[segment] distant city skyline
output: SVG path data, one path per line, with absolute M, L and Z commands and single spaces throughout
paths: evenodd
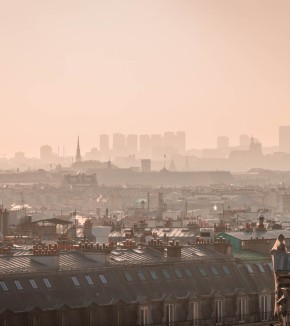
M 212 0 L 134 1 L 69 0 L 55 1 L 16 0 L 12 1 L 1 1 L 0 8 L 0 106 L 1 110 L 0 153 L 12 156 L 21 149 L 29 156 L 39 156 L 39 146 L 49 143 L 55 150 L 64 146 L 67 155 L 75 153 L 75 139 L 80 133 L 83 152 L 88 151 L 97 144 L 99 134 L 154 134 L 170 130 L 184 130 L 187 134 L 187 148 L 215 148 L 217 137 L 225 135 L 231 139 L 231 144 L 237 144 L 240 134 L 252 135 L 262 141 L 265 147 L 278 144 L 278 126 L 290 124 L 289 94 L 290 84 L 290 26 L 289 22 L 290 2 L 286 0 L 267 0 L 245 1 Z
M 91 145 L 87 146 L 83 146 L 82 135 L 78 134 L 69 146 L 73 150 L 69 153 L 66 146 L 54 146 L 48 142 L 39 146 L 37 153 L 31 156 L 26 152 L 24 148 L 14 152 L 10 156 L 6 154 L 0 153 L 0 157 L 19 157 L 31 157 L 40 158 L 46 160 L 50 157 L 75 157 L 79 145 L 82 158 L 89 157 L 90 154 L 103 153 L 103 155 L 98 156 L 100 160 L 107 160 L 108 157 L 113 154 L 113 158 L 118 157 L 124 157 L 135 154 L 139 157 L 150 158 L 156 154 L 156 149 L 158 149 L 162 155 L 168 153 L 167 158 L 177 154 L 186 155 L 192 150 L 197 150 L 201 152 L 208 150 L 217 150 L 241 148 L 244 149 L 248 148 L 252 138 L 261 143 L 263 148 L 276 148 L 277 153 L 278 151 L 290 153 L 290 146 L 286 147 L 288 137 L 290 140 L 290 125 L 278 127 L 279 135 L 277 143 L 269 146 L 254 135 L 240 134 L 234 143 L 232 139 L 226 135 L 220 135 L 215 138 L 211 147 L 189 147 L 187 133 L 184 131 L 169 131 L 151 134 L 124 134 L 120 133 L 106 134 L 99 134 Z M 171 149 L 176 149 L 176 152 L 172 152 Z

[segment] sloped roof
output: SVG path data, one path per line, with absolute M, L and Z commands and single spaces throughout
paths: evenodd
M 290 239 L 290 231 L 286 230 L 270 230 L 264 231 L 254 230 L 251 232 L 246 232 L 248 231 L 240 232 L 241 231 L 235 232 L 222 232 L 217 235 L 217 236 L 221 235 L 226 234 L 238 239 L 243 240 L 250 240 L 258 238 L 261 239 L 263 238 L 267 240 L 276 240 L 279 235 L 282 234 L 284 235 L 285 239 Z

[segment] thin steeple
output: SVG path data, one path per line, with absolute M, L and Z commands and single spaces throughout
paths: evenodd
M 76 162 L 80 162 L 81 160 L 80 146 L 79 143 L 79 134 L 78 137 L 77 143 L 76 158 Z

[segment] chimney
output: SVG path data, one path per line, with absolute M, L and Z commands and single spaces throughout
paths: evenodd
M 86 242 L 80 244 L 79 248 L 83 253 L 86 257 L 98 263 L 103 264 L 107 264 L 110 260 L 110 253 L 114 246 L 103 243 L 92 243 Z
M 167 258 L 181 258 L 181 252 L 182 246 L 180 246 L 179 241 L 171 240 L 168 243 L 167 247 L 166 245 L 167 251 Z
M 47 266 L 48 267 L 52 269 L 58 269 L 59 267 L 59 252 L 57 246 L 57 244 L 53 245 L 48 245 L 48 246 L 41 244 L 33 246 L 31 260 Z
M 228 241 L 224 238 L 219 238 L 221 239 L 216 239 L 218 240 L 214 242 L 214 247 L 216 252 L 229 256 L 232 256 L 232 246 L 229 241 Z

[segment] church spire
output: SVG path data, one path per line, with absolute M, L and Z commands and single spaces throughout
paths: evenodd
M 76 162 L 80 162 L 81 160 L 80 148 L 79 141 L 79 134 L 78 137 L 77 145 L 76 156 Z

